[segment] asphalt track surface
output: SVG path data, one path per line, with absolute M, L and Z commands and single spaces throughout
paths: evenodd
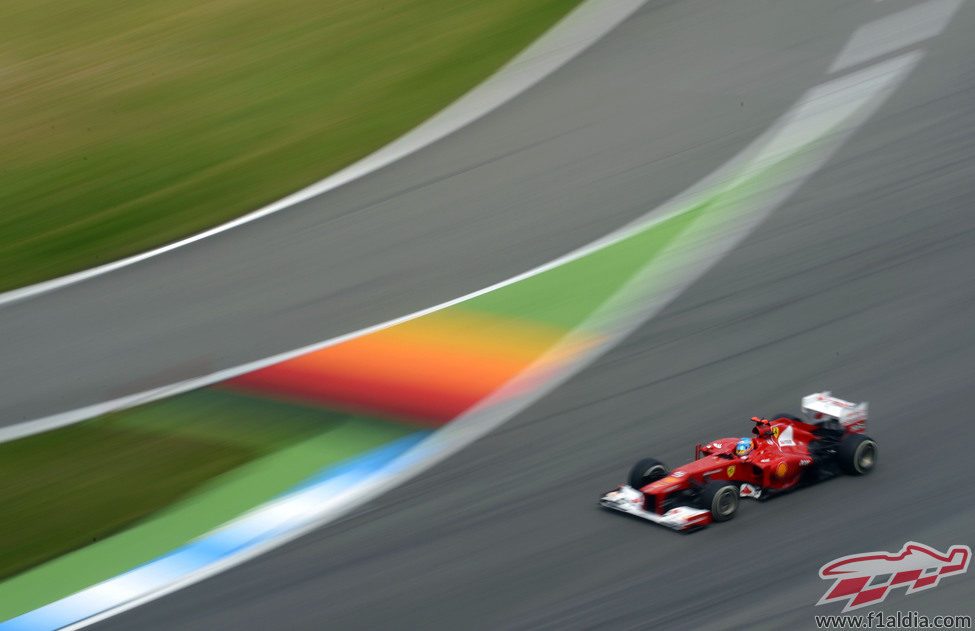
M 244 565 L 100 624 L 119 629 L 286 629 L 812 628 L 814 615 L 839 609 L 813 606 L 829 585 L 816 576 L 820 566 L 838 556 L 876 550 L 896 551 L 909 539 L 937 547 L 974 543 L 975 493 L 971 477 L 971 384 L 975 369 L 975 217 L 971 209 L 975 191 L 975 8 L 966 3 L 942 35 L 924 44 L 928 54 L 900 89 L 831 161 L 738 248 L 660 314 L 596 363 L 493 433 L 358 513 Z M 818 81 L 857 25 L 909 5 L 899 0 L 810 3 L 736 1 L 650 3 L 603 41 L 516 101 L 419 155 L 329 195 L 320 208 L 281 214 L 180 254 L 4 310 L 25 319 L 32 304 L 77 305 L 86 343 L 111 357 L 121 349 L 141 348 L 118 362 L 134 373 L 260 355 L 432 303 L 524 269 L 646 211 L 722 163 Z M 881 446 L 881 464 L 866 479 L 842 478 L 764 503 L 745 503 L 734 521 L 684 536 L 596 508 L 597 495 L 621 482 L 632 460 L 651 454 L 675 465 L 691 457 L 694 443 L 746 431 L 750 414 L 796 410 L 801 395 L 824 388 L 851 399 L 871 401 L 871 434 Z M 972 577 L 965 574 L 912 597 L 896 591 L 881 609 L 971 615 Z M 92 395 L 87 375 L 55 401 L 35 400 L 29 388 L 4 410 L 26 414 Z M 125 300 L 134 305 L 124 321 L 93 322 L 96 305 Z M 317 238 L 331 240 L 319 252 L 342 269 L 300 259 Z M 16 392 L 5 360 L 3 394 Z M 110 384 L 112 374 L 96 362 L 98 378 Z M 83 348 L 61 349 L 65 363 Z M 165 344 L 177 331 L 189 340 Z
M 64 289 L 0 307 L 0 424 L 13 424 L 154 388 L 290 350 L 433 305 L 507 278 L 598 238 L 683 190 L 745 146 L 787 108 L 803 90 L 816 83 L 859 17 L 850 17 L 851 28 L 828 29 L 797 42 L 792 34 L 818 18 L 819 11 L 799 5 L 776 7 L 749 0 L 743 8 L 651 4 L 649 9 L 538 86 L 467 128 L 388 168 L 290 209 L 142 263 Z

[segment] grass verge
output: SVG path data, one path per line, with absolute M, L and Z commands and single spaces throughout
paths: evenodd
M 580 0 L 476 0 L 293 1 L 285 4 L 243 0 L 221 0 L 205 3 L 177 0 L 125 4 L 104 0 L 18 2 L 0 0 L 0 72 L 4 79 L 0 125 L 0 203 L 0 291 L 116 259 L 185 236 L 275 200 L 362 157 L 424 120 L 479 82 L 548 28 Z
M 6 578 L 65 553 L 98 542 L 162 508 L 218 483 L 223 489 L 221 499 L 194 505 L 199 515 L 161 533 L 162 546 L 154 547 L 152 537 L 141 537 L 138 546 L 152 550 L 162 549 L 188 532 L 198 535 L 281 491 L 323 466 L 408 433 L 412 429 L 294 405 L 265 401 L 219 391 L 201 390 L 129 411 L 0 445 L 0 504 L 4 511 L 0 532 L 4 544 L 0 562 L 0 578 Z M 241 476 L 241 470 L 262 472 L 231 492 L 226 488 L 227 481 Z M 292 453 L 293 464 L 268 457 L 284 452 Z M 323 441 L 310 452 L 303 451 L 312 439 Z
M 0 446 L 0 503 L 4 508 L 4 519 L 0 521 L 0 536 L 4 542 L 4 552 L 0 557 L 0 577 L 6 577 L 65 552 L 99 540 L 159 507 L 168 504 L 206 480 L 251 459 L 253 452 L 233 446 L 174 437 L 156 436 L 147 441 L 141 433 L 95 422 L 75 426 Z

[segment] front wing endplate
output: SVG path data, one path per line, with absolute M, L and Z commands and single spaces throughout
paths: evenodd
M 702 527 L 712 521 L 710 511 L 686 506 L 675 507 L 663 514 L 659 514 L 645 510 L 643 506 L 644 494 L 626 484 L 602 496 L 600 500 L 600 505 L 608 509 L 620 511 L 680 531 Z

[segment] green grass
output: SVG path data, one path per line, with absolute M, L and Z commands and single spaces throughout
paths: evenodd
M 0 556 L 0 578 L 10 576 L 62 554 L 100 540 L 185 497 L 221 476 L 234 476 L 238 467 L 261 459 L 323 437 L 325 444 L 294 463 L 281 463 L 282 474 L 263 468 L 261 475 L 226 496 L 222 503 L 197 506 L 204 524 L 212 527 L 294 484 L 326 464 L 414 430 L 316 409 L 261 400 L 219 391 L 201 390 L 118 414 L 0 445 L 0 502 L 5 516 L 0 522 L 0 536 L 4 542 Z M 202 535 L 199 520 L 187 522 L 185 528 Z M 168 528 L 164 540 L 169 540 L 179 529 Z
M 0 125 L 0 290 L 19 286 L 122 257 L 214 225 L 277 199 L 358 159 L 415 126 L 486 77 L 572 8 L 580 0 L 382 0 L 294 0 L 285 4 L 246 0 L 162 0 L 146 3 L 120 3 L 107 0 L 0 2 L 0 74 L 3 78 Z
M 0 578 L 105 536 L 176 500 L 207 480 L 258 457 L 333 429 L 346 422 L 347 416 L 207 388 L 105 418 L 0 446 L 0 503 L 7 507 L 8 518 L 0 526 L 0 533 L 14 543 L 0 559 Z M 491 312 L 573 328 L 695 220 L 710 204 L 703 205 L 586 257 L 456 307 Z M 42 527 L 23 528 L 23 524 L 36 524 Z
M 112 425 L 153 435 L 178 437 L 190 440 L 227 443 L 256 452 L 267 453 L 328 430 L 345 421 L 347 415 L 329 412 L 320 408 L 280 402 L 213 388 L 207 388 L 190 392 L 152 404 L 114 414 L 110 417 Z
M 6 577 L 65 552 L 99 540 L 159 507 L 174 501 L 200 483 L 252 458 L 254 453 L 240 447 L 161 436 L 148 440 L 142 434 L 95 422 L 71 427 L 57 432 L 0 445 L 0 505 L 5 513 L 0 525 L 0 536 L 4 542 L 0 562 L 0 577 Z
M 167 553 L 223 524 L 292 487 L 328 465 L 412 433 L 415 428 L 361 418 L 333 416 L 335 422 L 324 432 L 280 448 L 206 482 L 188 496 L 115 534 L 21 573 L 0 583 L 0 620 L 5 620 L 49 603 L 119 574 Z
M 216 527 L 303 480 L 326 465 L 417 431 L 405 426 L 253 398 L 233 392 L 207 389 L 48 434 L 0 446 L 0 473 L 8 489 L 0 497 L 9 517 L 7 529 L 30 530 L 36 514 L 25 516 L 16 497 L 21 488 L 48 479 L 50 495 L 64 504 L 44 506 L 41 517 L 57 525 L 52 542 L 62 548 L 73 531 L 64 516 L 90 492 L 104 507 L 99 519 L 115 524 L 118 512 L 126 507 L 109 501 L 121 493 L 146 492 L 159 510 L 114 535 L 82 547 L 0 583 L 0 620 L 15 616 L 144 563 Z M 789 167 L 788 161 L 768 168 L 728 188 L 717 190 L 705 201 L 668 220 L 574 262 L 455 307 L 572 327 L 579 323 L 693 224 L 697 230 L 716 230 L 754 196 L 764 180 Z M 185 475 L 197 476 L 197 485 L 168 507 L 173 491 L 159 485 L 150 472 L 173 466 L 185 454 L 183 470 L 163 482 L 186 486 Z M 253 460 L 212 477 L 221 464 L 211 462 L 217 454 L 246 454 Z M 115 454 L 102 464 L 98 456 L 114 443 L 132 450 L 127 455 Z M 28 498 L 25 509 L 44 504 L 36 498 Z M 101 469 L 123 464 L 113 472 Z M 92 486 L 90 478 L 105 484 Z

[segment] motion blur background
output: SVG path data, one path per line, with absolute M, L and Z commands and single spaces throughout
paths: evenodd
M 50 290 L 0 296 L 0 492 L 0 619 L 14 618 L 161 556 L 361 455 L 442 436 L 456 418 L 483 425 L 410 479 L 390 479 L 387 493 L 265 555 L 100 624 L 120 628 L 683 628 L 810 628 L 825 584 L 816 571 L 833 558 L 920 541 L 940 549 L 972 543 L 973 499 L 967 480 L 968 394 L 974 369 L 972 197 L 975 172 L 975 14 L 966 0 L 900 0 L 607 2 L 587 1 L 558 46 L 574 58 L 467 126 L 365 176 L 252 222 L 117 270 Z M 581 3 L 576 0 L 534 2 L 417 0 L 260 3 L 247 0 L 136 3 L 0 2 L 0 290 L 13 290 L 144 251 L 252 211 L 347 166 L 412 129 L 491 75 Z M 865 479 L 840 479 L 762 504 L 745 504 L 734 521 L 685 537 L 597 510 L 596 499 L 644 455 L 679 466 L 698 442 L 745 431 L 749 415 L 797 411 L 802 395 L 825 389 L 872 406 L 869 433 L 880 445 L 880 465 Z M 971 578 L 960 576 L 920 595 L 893 594 L 879 609 L 970 615 Z M 497 284 L 505 287 L 380 331 L 362 330 Z

